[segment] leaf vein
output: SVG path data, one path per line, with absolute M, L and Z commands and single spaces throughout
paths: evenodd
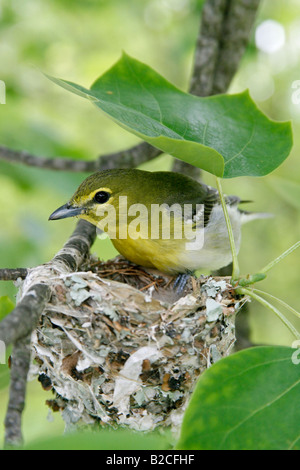
M 239 152 L 230 158 L 225 162 L 225 166 L 232 161 L 241 155 L 244 150 L 249 146 L 253 138 L 254 132 L 255 132 L 256 124 L 254 124 L 252 130 L 249 140 L 248 140 Z
M 300 439 L 300 435 L 296 437 L 296 438 L 291 444 L 288 448 L 288 450 L 292 450 L 293 448 Z
M 265 408 L 269 406 L 274 404 L 275 402 L 279 400 L 288 393 L 295 387 L 299 384 L 300 384 L 300 379 L 292 385 L 286 390 L 278 396 L 269 402 L 260 407 L 256 410 L 255 409 L 252 413 L 242 420 L 239 423 L 226 433 L 221 443 L 221 447 L 222 446 L 230 434 L 231 434 L 235 431 L 246 422 L 251 419 L 258 413 Z
M 130 70 L 135 77 L 141 88 L 149 95 L 153 98 L 157 106 L 157 108 L 160 118 L 159 120 L 162 125 L 164 125 L 163 122 L 162 114 L 159 102 L 153 93 L 150 92 L 145 86 L 142 82 L 140 78 L 136 73 L 131 64 L 129 64 L 129 66 Z

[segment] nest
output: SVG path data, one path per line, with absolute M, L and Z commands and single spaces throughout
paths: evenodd
M 136 266 L 119 257 L 104 264 L 91 258 L 82 272 L 53 276 L 53 295 L 45 309 L 32 338 L 32 356 L 31 375 L 38 376 L 44 388 L 53 390 L 53 400 L 48 400 L 48 404 L 53 411 L 60 411 L 68 428 L 82 425 L 125 426 L 137 430 L 149 431 L 161 426 L 179 427 L 190 395 L 200 374 L 212 364 L 230 352 L 235 340 L 235 316 L 239 303 L 234 295 L 228 278 L 203 277 L 189 280 L 184 293 L 180 296 L 174 291 L 172 278 Z

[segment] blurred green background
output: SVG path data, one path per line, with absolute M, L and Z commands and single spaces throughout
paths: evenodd
M 46 157 L 72 157 L 76 159 L 95 159 L 98 155 L 121 150 L 137 143 L 137 139 L 112 122 L 86 101 L 61 89 L 45 78 L 44 73 L 76 82 L 87 87 L 120 57 L 122 50 L 151 66 L 179 87 L 187 91 L 190 77 L 202 3 L 197 0 L 7 0 L 1 0 L 0 5 L 0 79 L 6 84 L 6 104 L 0 104 L 0 144 Z M 230 89 L 234 93 L 249 88 L 252 97 L 260 108 L 270 117 L 276 120 L 293 120 L 294 148 L 286 162 L 272 174 L 263 178 L 243 178 L 224 180 L 223 189 L 228 194 L 237 194 L 242 198 L 254 201 L 248 209 L 273 213 L 275 218 L 251 223 L 243 228 L 243 241 L 239 257 L 242 273 L 255 272 L 300 239 L 300 104 L 299 83 L 293 83 L 300 79 L 300 0 L 263 0 L 249 46 Z M 66 202 L 86 174 L 75 174 L 30 168 L 0 161 L 0 267 L 27 267 L 46 262 L 59 250 L 74 228 L 75 221 L 48 222 L 48 216 L 56 208 Z M 62 432 L 64 426 L 58 414 L 47 420 L 48 410 L 43 402 L 52 395 L 41 390 L 40 384 L 33 382 L 29 384 L 23 431 L 28 442 L 37 438 Z M 300 250 L 279 264 L 258 287 L 271 293 L 299 309 L 299 276 Z M 270 313 L 257 304 L 251 303 L 250 310 L 251 338 L 255 343 L 291 345 L 293 339 L 287 329 Z M 104 260 L 113 256 L 116 252 L 109 241 L 97 240 L 92 250 Z M 169 169 L 172 163 L 171 156 L 163 156 L 141 167 L 148 170 Z M 13 300 L 17 290 L 12 283 L 1 282 L 0 296 L 7 295 Z M 7 387 L 0 391 L 0 422 L 3 423 L 8 392 Z M 214 186 L 214 177 L 203 172 L 203 181 Z M 0 423 L 0 442 L 3 442 L 3 425 Z M 0 364 L 0 378 L 4 373 L 4 366 Z

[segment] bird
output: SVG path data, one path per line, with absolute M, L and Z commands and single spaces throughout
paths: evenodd
M 131 262 L 146 268 L 154 268 L 169 275 L 177 276 L 176 281 L 181 287 L 189 276 L 202 269 L 213 271 L 229 265 L 232 261 L 232 256 L 227 227 L 218 190 L 183 174 L 170 171 L 148 171 L 137 169 L 110 169 L 93 173 L 82 182 L 69 201 L 51 214 L 48 220 L 56 220 L 71 217 L 76 217 L 87 220 L 109 236 L 118 252 Z M 243 201 L 237 196 L 224 196 L 232 227 L 236 249 L 238 253 L 241 242 L 241 227 L 243 223 L 259 218 L 267 217 L 265 213 L 248 212 L 240 209 L 239 204 L 251 201 Z

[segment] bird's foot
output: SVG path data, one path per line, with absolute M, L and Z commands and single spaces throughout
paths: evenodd
M 175 280 L 173 287 L 176 292 L 176 293 L 181 294 L 186 286 L 188 280 L 191 276 L 191 273 L 181 273 L 180 275 L 179 273 Z

